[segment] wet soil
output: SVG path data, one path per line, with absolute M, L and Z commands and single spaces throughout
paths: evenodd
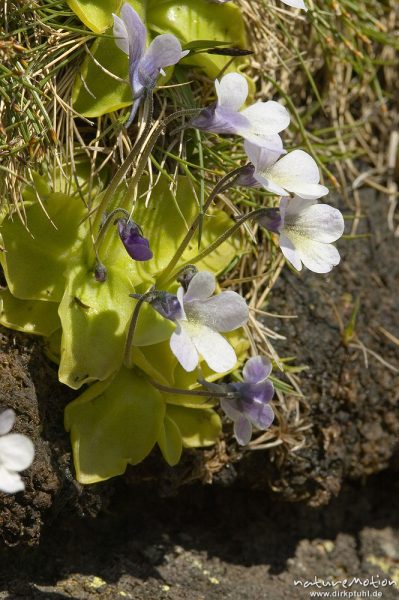
M 385 200 L 366 193 L 361 204 L 365 217 L 358 232 L 368 233 L 371 237 L 340 241 L 343 263 L 326 277 L 305 272 L 299 276 L 285 269 L 271 295 L 267 310 L 271 313 L 298 315 L 290 321 L 267 316 L 266 325 L 287 338 L 274 342 L 280 355 L 296 356 L 296 363 L 309 366 L 301 376 L 301 385 L 308 407 L 306 435 L 302 448 L 290 454 L 280 449 L 239 453 L 228 435 L 216 450 L 187 452 L 181 464 L 173 469 L 166 467 L 155 453 L 138 468 L 130 468 L 124 478 L 82 488 L 73 479 L 68 440 L 62 425 L 63 408 L 75 393 L 58 384 L 56 370 L 41 353 L 41 341 L 1 329 L 0 335 L 0 404 L 16 409 L 18 428 L 33 439 L 37 450 L 34 464 L 25 476 L 26 492 L 12 496 L 0 495 L 0 531 L 1 537 L 0 598 L 103 598 L 184 599 L 309 598 L 309 590 L 294 584 L 294 579 L 313 580 L 315 576 L 327 580 L 378 575 L 399 583 L 398 476 L 399 389 L 398 375 L 391 367 L 399 367 L 398 285 L 399 281 L 398 242 L 387 229 Z M 351 340 L 344 338 L 343 329 L 348 323 L 358 297 L 360 309 Z M 382 590 L 384 600 L 398 597 L 397 586 L 387 584 Z M 350 590 L 365 590 L 358 582 Z

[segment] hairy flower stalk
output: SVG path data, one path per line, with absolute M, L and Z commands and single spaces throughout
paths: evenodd
M 133 344 L 134 335 L 141 307 L 143 303 L 147 301 L 151 303 L 156 298 L 159 293 L 156 290 L 152 289 L 146 293 L 141 295 L 137 294 L 131 294 L 130 296 L 138 300 L 134 309 L 131 320 L 129 326 L 128 332 L 125 345 L 124 358 L 124 363 L 127 367 L 131 367 L 131 352 Z
M 202 215 L 205 214 L 208 209 L 217 196 L 236 184 L 242 171 L 246 169 L 247 165 L 246 166 L 235 169 L 222 178 L 214 187 L 204 204 L 202 211 L 193 222 L 171 260 L 162 272 L 156 284 L 161 288 L 170 280 L 169 276 L 183 254 L 193 237 L 201 221 Z
M 239 218 L 235 224 L 227 230 L 211 244 L 196 256 L 194 257 L 188 262 L 180 266 L 178 270 L 172 273 L 167 280 L 163 278 L 162 282 L 164 286 L 174 280 L 180 271 L 185 268 L 190 264 L 194 264 L 200 262 L 222 244 L 230 237 L 234 235 L 246 221 L 251 219 L 256 220 L 267 212 L 268 209 L 264 208 L 259 208 Z
M 127 211 L 131 208 L 132 202 L 136 194 L 138 184 L 143 173 L 149 157 L 160 135 L 164 132 L 166 127 L 174 120 L 181 117 L 198 113 L 198 109 L 183 109 L 173 113 L 161 121 L 154 123 L 151 128 L 151 121 L 146 121 L 146 126 L 140 138 L 134 145 L 124 162 L 115 174 L 106 190 L 98 208 L 95 210 L 96 214 L 93 226 L 93 231 L 96 232 L 100 230 L 103 217 L 113 200 L 119 185 L 121 184 L 130 167 L 133 167 L 133 172 L 127 189 L 123 198 L 119 202 L 120 208 Z M 107 246 L 107 241 L 105 241 L 103 246 Z M 151 107 L 152 105 L 152 95 L 151 97 Z

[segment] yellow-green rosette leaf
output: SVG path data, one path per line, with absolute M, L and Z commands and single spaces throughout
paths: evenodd
M 60 327 L 60 320 L 58 314 L 58 304 L 34 300 L 21 300 L 13 296 L 8 289 L 0 290 L 0 324 L 6 327 L 27 333 L 48 336 Z
M 86 232 L 87 225 L 80 224 L 87 211 L 79 197 L 74 197 L 59 193 L 50 193 L 42 197 L 43 207 L 37 201 L 26 208 L 28 230 L 17 217 L 6 216 L 1 226 L 1 233 L 5 250 L 1 257 L 8 286 L 13 296 L 21 299 L 42 300 L 55 302 L 60 301 L 64 293 L 65 283 L 64 273 L 68 263 L 79 245 Z
M 86 117 L 97 117 L 132 104 L 132 94 L 128 79 L 128 56 L 118 48 L 112 38 L 108 37 L 98 38 L 92 45 L 90 51 L 94 59 L 90 55 L 86 56 L 82 64 L 80 71 L 75 80 L 72 95 L 73 106 L 76 111 Z M 114 75 L 127 81 L 118 81 L 105 72 L 102 67 Z M 108 30 L 107 34 L 112 35 L 112 30 Z
M 173 373 L 178 361 L 171 351 L 169 341 L 158 344 L 140 347 L 134 347 L 131 355 L 133 363 L 141 369 L 155 381 L 163 385 L 169 386 L 173 384 Z
M 112 23 L 112 13 L 117 13 L 122 2 L 122 0 L 67 0 L 68 5 L 85 25 L 91 30 L 96 33 L 103 33 Z
M 107 281 L 102 283 L 95 280 L 93 272 L 85 265 L 78 264 L 73 267 L 69 273 L 67 286 L 59 308 L 59 313 L 63 329 L 59 375 L 60 381 L 77 390 L 81 385 L 98 380 L 103 381 L 120 368 L 123 358 L 127 326 L 133 312 L 133 303 L 129 295 L 134 289 L 128 273 L 112 266 L 107 269 Z
M 135 371 L 122 368 L 114 377 L 107 381 L 94 384 L 79 397 L 65 408 L 65 427 L 70 433 L 77 479 L 80 483 L 89 484 L 105 480 L 117 475 L 123 474 L 128 464 L 136 465 L 147 456 L 160 436 L 165 414 L 165 406 L 160 393 Z
M 165 461 L 171 466 L 175 466 L 180 460 L 183 448 L 182 437 L 179 428 L 173 420 L 166 415 L 157 441 Z
M 96 33 L 102 33 L 108 28 L 113 24 L 112 13 L 119 13 L 120 8 L 124 0 L 66 0 L 69 6 L 83 23 L 91 30 Z M 129 2 L 140 15 L 142 19 L 145 19 L 145 10 L 146 0 L 129 0 Z
M 48 337 L 44 341 L 44 353 L 50 360 L 58 365 L 60 361 L 61 353 L 61 349 L 62 329 L 60 328 L 55 331 Z
M 147 17 L 148 26 L 158 33 L 172 33 L 181 41 L 183 45 L 198 40 L 205 40 L 231 43 L 233 47 L 247 48 L 245 26 L 240 8 L 231 3 L 218 5 L 207 0 L 181 0 L 177 2 L 173 0 L 148 0 Z M 211 79 L 217 77 L 221 70 L 225 68 L 231 57 L 199 53 L 188 57 L 182 62 L 201 67 Z M 243 63 L 242 59 L 235 59 L 232 69 L 237 71 L 237 64 Z
M 210 409 L 201 410 L 172 405 L 168 404 L 166 410 L 166 414 L 177 426 L 181 434 L 183 442 L 183 446 L 189 448 L 204 447 L 212 445 L 217 441 L 221 432 L 221 423 L 219 415 L 214 411 Z

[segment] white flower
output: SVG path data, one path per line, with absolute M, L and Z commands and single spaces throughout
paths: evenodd
M 237 134 L 255 144 L 270 148 L 276 152 L 279 157 L 283 152 L 282 142 L 278 133 L 288 127 L 290 120 L 289 112 L 282 105 L 275 101 L 257 102 L 246 108 L 240 110 L 248 95 L 248 84 L 246 78 L 238 73 L 230 73 L 215 82 L 216 92 L 218 100 L 216 104 L 207 107 L 196 117 L 191 120 L 190 125 L 206 131 L 223 134 Z
M 302 9 L 306 11 L 308 10 L 303 0 L 280 0 L 284 3 L 289 6 Z
M 237 361 L 235 351 L 229 343 L 219 332 L 226 332 L 234 330 L 246 323 L 248 319 L 248 308 L 244 299 L 238 294 L 232 291 L 227 291 L 213 296 L 217 282 L 212 274 L 204 271 L 194 275 L 189 284 L 186 293 L 181 286 L 177 293 L 181 310 L 175 315 L 176 329 L 171 337 L 170 344 L 172 351 L 186 371 L 192 371 L 197 367 L 201 355 L 210 368 L 216 372 L 221 373 L 232 369 Z
M 280 211 L 281 223 L 278 228 L 280 235 L 279 241 L 280 247 L 285 257 L 299 272 L 302 268 L 302 263 L 310 270 L 317 273 L 327 273 L 340 262 L 340 256 L 338 251 L 331 243 L 340 238 L 344 230 L 344 220 L 340 211 L 326 204 L 318 204 L 311 200 L 307 200 L 297 197 L 292 198 L 282 198 L 280 202 Z
M 295 150 L 276 160 L 276 155 L 265 148 L 262 148 L 247 141 L 245 143 L 245 150 L 250 160 L 253 164 L 255 168 L 254 177 L 266 190 L 281 196 L 286 195 L 290 192 L 295 194 L 305 199 L 316 199 L 327 194 L 329 190 L 324 186 L 319 184 L 320 178 L 319 170 L 315 161 L 310 155 L 301 150 Z
M 24 435 L 16 433 L 9 433 L 13 426 L 15 421 L 15 412 L 11 409 L 7 409 L 0 414 L 0 490 L 9 493 L 14 493 L 24 490 L 24 484 L 18 472 L 27 468 L 31 465 L 34 455 L 34 447 L 32 441 Z

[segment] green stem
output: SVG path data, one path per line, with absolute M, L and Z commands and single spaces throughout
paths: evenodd
M 114 217 L 117 213 L 121 212 L 128 221 L 129 215 L 128 211 L 122 208 L 116 208 L 107 216 L 103 224 L 102 224 L 95 243 L 96 255 L 99 256 L 99 252 L 106 233 L 109 228 L 109 226 Z
M 175 279 L 176 275 L 187 266 L 197 263 L 211 253 L 237 231 L 243 223 L 250 219 L 254 219 L 265 214 L 266 208 L 259 208 L 243 216 L 230 228 L 220 236 L 214 242 L 195 257 L 194 257 L 179 267 L 179 269 L 172 274 L 168 279 L 162 282 L 164 286 Z
M 163 392 L 172 394 L 185 395 L 200 396 L 210 398 L 236 398 L 240 396 L 237 393 L 233 392 L 215 392 L 200 390 L 188 390 L 166 386 L 158 383 L 151 379 L 150 378 L 150 383 L 157 389 Z
M 138 319 L 140 310 L 142 305 L 144 301 L 150 301 L 156 292 L 152 289 L 139 297 L 133 313 L 128 332 L 126 340 L 124 355 L 124 364 L 128 367 L 130 367 L 130 360 L 131 350 L 133 343 L 134 334 Z
M 142 134 L 135 143 L 124 162 L 115 174 L 105 192 L 100 204 L 97 209 L 93 226 L 94 233 L 100 229 L 102 217 L 115 193 L 119 185 L 132 165 L 143 142 L 146 138 L 149 130 L 151 126 L 153 109 L 153 98 L 152 93 L 147 97 L 146 108 L 146 123 Z
M 131 179 L 122 201 L 122 206 L 129 206 L 136 193 L 137 187 L 143 173 L 149 157 L 159 137 L 164 131 L 168 124 L 181 116 L 183 116 L 197 113 L 199 109 L 183 109 L 170 115 L 163 120 L 153 126 L 153 130 L 149 135 L 147 140 L 138 155 L 137 164 L 134 174 Z
M 172 271 L 183 254 L 194 235 L 196 230 L 200 223 L 203 215 L 208 209 L 213 201 L 217 196 L 219 194 L 232 186 L 235 180 L 242 170 L 243 167 L 239 167 L 230 172 L 217 183 L 209 195 L 205 203 L 204 204 L 202 212 L 200 212 L 192 224 L 168 265 L 166 266 L 157 282 L 157 287 L 162 289 L 162 286 L 169 280 L 168 276 Z

